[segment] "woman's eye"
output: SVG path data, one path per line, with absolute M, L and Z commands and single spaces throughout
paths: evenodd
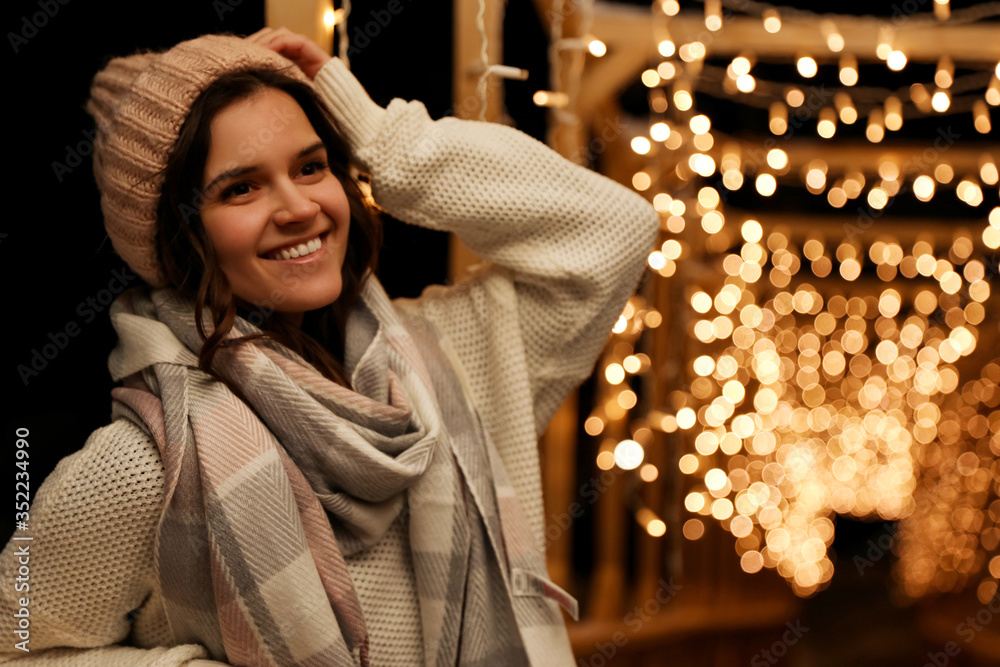
M 249 194 L 250 190 L 250 185 L 245 182 L 241 182 L 230 185 L 221 192 L 221 199 L 225 200 L 230 198 Z
M 306 176 L 313 175 L 327 169 L 328 166 L 326 162 L 322 161 L 312 161 L 305 164 L 302 169 L 302 174 Z

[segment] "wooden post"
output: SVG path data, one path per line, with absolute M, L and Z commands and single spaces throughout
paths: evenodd
M 578 449 L 579 398 L 575 390 L 560 407 L 542 438 L 540 455 L 542 464 L 544 499 L 547 515 L 565 516 L 566 510 L 579 500 L 577 496 L 581 485 L 575 474 Z M 558 584 L 568 588 L 571 576 L 572 524 L 568 529 L 561 526 L 548 526 L 547 535 L 551 532 L 555 537 L 547 542 L 547 561 L 551 577 Z M 579 11 L 579 4 L 561 0 L 533 0 L 544 29 L 549 33 L 551 20 L 562 20 L 563 37 L 582 37 L 584 22 Z M 558 86 L 550 81 L 550 89 L 570 93 L 566 117 L 577 119 L 573 112 L 576 103 L 575 84 L 579 80 L 584 64 L 584 53 L 577 50 L 560 52 L 554 63 L 549 64 L 557 69 L 555 78 L 560 82 Z M 550 114 L 548 145 L 565 157 L 579 162 L 584 154 L 585 138 L 580 122 L 560 123 Z M 556 50 L 550 47 L 550 59 L 557 54 Z

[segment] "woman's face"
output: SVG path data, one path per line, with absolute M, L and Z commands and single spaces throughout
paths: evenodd
M 231 284 L 234 295 L 247 302 L 286 314 L 298 324 L 304 312 L 329 305 L 339 297 L 342 287 L 342 271 L 347 245 L 350 217 L 349 202 L 341 184 L 327 166 L 327 151 L 300 106 L 289 94 L 270 87 L 263 92 L 222 109 L 211 121 L 211 141 L 204 171 L 201 218 L 221 268 Z

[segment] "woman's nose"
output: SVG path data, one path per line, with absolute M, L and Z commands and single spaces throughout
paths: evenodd
M 277 187 L 275 195 L 275 207 L 272 217 L 275 223 L 279 225 L 284 225 L 302 222 L 310 222 L 318 215 L 321 209 L 319 204 L 310 198 L 293 182 L 287 182 Z

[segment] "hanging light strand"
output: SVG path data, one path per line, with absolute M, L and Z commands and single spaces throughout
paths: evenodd
M 870 25 L 872 21 L 884 20 L 884 18 L 871 15 L 857 15 L 820 13 L 789 6 L 778 6 L 753 0 L 721 0 L 722 6 L 728 10 L 765 18 L 777 15 L 781 17 L 778 25 L 780 30 L 780 21 L 787 20 L 817 24 L 822 20 L 830 20 L 840 25 Z M 950 24 L 971 23 L 1000 15 L 1000 6 L 995 2 L 987 2 L 960 9 L 949 9 L 951 15 L 947 19 Z M 935 12 L 919 12 L 906 15 L 908 25 L 936 25 L 941 19 L 936 15 L 939 2 L 935 0 Z
M 338 47 L 339 57 L 349 70 L 350 66 L 348 53 L 349 49 L 349 44 L 348 21 L 351 10 L 351 0 L 342 0 L 341 10 L 336 24 L 336 28 L 338 37 Z
M 486 0 L 478 0 L 478 8 L 476 24 L 480 37 L 480 75 L 476 88 L 479 101 L 479 120 L 486 121 L 488 101 L 488 83 L 490 75 L 494 75 L 504 78 L 526 80 L 529 74 L 527 71 L 519 68 L 502 65 L 493 65 L 489 64 L 488 47 L 488 39 L 485 24 Z

